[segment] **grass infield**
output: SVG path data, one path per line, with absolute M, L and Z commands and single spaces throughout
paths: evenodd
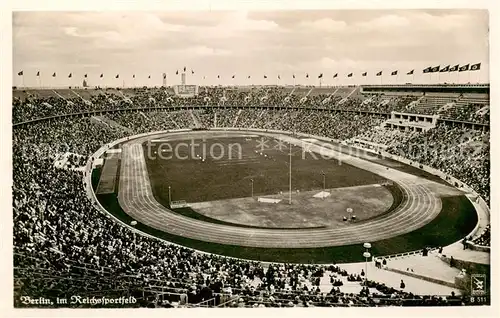
M 229 222 L 213 218 L 202 214 L 189 207 L 173 209 L 171 210 L 176 213 L 187 217 L 206 222 L 233 226 L 247 228 L 267 229 L 270 227 L 262 227 Z M 386 211 L 371 218 L 357 221 L 354 221 L 354 223 L 358 223 L 365 222 L 369 220 L 373 220 L 391 212 L 395 210 L 401 203 L 403 199 L 403 194 L 399 186 L 392 184 L 394 185 L 384 185 L 385 188 L 390 191 L 394 199 L 392 204 L 390 208 Z M 155 197 L 159 203 L 168 208 L 168 202 L 161 198 Z M 325 226 L 319 226 L 315 227 L 307 227 L 307 229 L 321 228 L 325 228 Z M 273 229 L 289 229 L 284 227 L 273 227 Z M 296 230 L 301 228 L 292 228 Z

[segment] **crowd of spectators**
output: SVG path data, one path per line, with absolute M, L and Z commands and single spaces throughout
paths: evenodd
M 14 98 L 12 110 L 13 122 L 17 123 L 34 119 L 59 115 L 84 112 L 152 107 L 181 107 L 198 106 L 221 107 L 243 106 L 254 107 L 266 107 L 327 108 L 351 111 L 365 111 L 385 114 L 395 111 L 421 113 L 426 113 L 427 108 L 413 105 L 420 97 L 415 95 L 393 94 L 380 94 L 376 95 L 362 94 L 358 88 L 354 87 L 350 90 L 344 90 L 340 93 L 334 94 L 336 89 L 332 87 L 330 94 L 325 94 L 323 90 L 319 94 L 314 93 L 315 88 L 261 87 L 228 88 L 224 87 L 199 87 L 198 95 L 185 98 L 176 97 L 172 88 L 140 88 L 126 89 L 112 88 L 92 90 L 70 90 L 63 96 L 55 90 L 42 93 L 42 90 L 25 92 L 17 91 Z M 475 121 L 484 123 L 489 121 L 489 110 L 480 112 L 475 105 L 469 107 L 454 107 L 443 113 L 444 117 L 459 120 Z M 438 114 L 438 109 L 432 108 L 432 114 Z
M 475 244 L 481 246 L 491 246 L 491 234 L 490 229 L 491 231 L 491 226 L 492 225 L 488 224 L 481 234 L 476 238 L 472 241 Z
M 409 141 L 413 137 L 419 134 L 418 132 L 409 131 L 405 131 L 396 129 L 385 128 L 381 126 L 375 126 L 368 130 L 367 130 L 360 134 L 355 136 L 355 141 L 368 141 L 363 146 L 368 148 L 383 147 L 381 148 L 388 147 L 386 148 L 394 147 Z M 353 142 L 353 140 L 348 140 L 345 142 L 349 143 Z
M 470 122 L 489 123 L 490 118 L 490 110 L 489 106 L 471 104 L 471 105 L 453 107 L 439 114 L 441 117 L 451 119 Z
M 388 149 L 389 152 L 435 168 L 460 180 L 475 190 L 489 205 L 490 195 L 490 133 L 485 131 L 475 130 L 459 127 L 453 127 L 443 124 L 439 124 L 436 128 L 414 135 L 407 141 L 399 144 Z
M 89 158 L 102 144 L 136 133 L 158 130 L 212 126 L 224 127 L 229 126 L 297 131 L 343 140 L 362 135 L 383 121 L 383 117 L 369 114 L 334 112 L 329 113 L 313 112 L 300 108 L 283 110 L 262 109 L 216 110 L 131 111 L 101 114 L 107 120 L 94 120 L 88 117 L 61 118 L 56 120 L 36 122 L 13 128 L 13 192 L 15 292 L 19 295 L 63 297 L 74 294 L 94 296 L 104 295 L 133 296 L 141 300 L 136 306 L 172 306 L 212 301 L 216 305 L 226 303 L 230 307 L 363 306 L 390 305 L 406 305 L 402 298 L 412 300 L 411 304 L 451 304 L 450 299 L 423 298 L 371 282 L 358 293 L 343 293 L 340 288 L 345 282 L 358 283 L 363 280 L 360 274 L 348 273 L 337 266 L 278 264 L 266 264 L 203 254 L 155 239 L 135 234 L 95 208 L 87 197 L 82 184 L 82 172 L 55 168 L 54 160 L 58 154 L 69 152 L 77 155 L 71 157 L 71 164 L 82 165 L 82 158 Z M 158 90 L 152 96 L 148 90 L 139 90 L 130 95 L 123 94 L 122 99 L 105 91 L 90 97 L 90 103 L 84 102 L 82 98 L 42 98 L 30 97 L 23 101 L 15 99 L 13 109 L 14 121 L 22 122 L 36 118 L 83 111 L 107 109 L 112 104 L 119 108 L 144 107 L 146 102 L 153 105 L 188 103 L 187 99 L 172 98 L 172 92 Z M 473 187 L 478 182 L 489 184 L 489 176 L 484 169 L 489 148 L 481 150 L 478 157 L 471 157 L 469 152 L 464 153 L 457 163 L 435 161 L 430 157 L 405 148 L 406 143 L 402 143 L 393 150 L 407 150 L 407 156 L 420 156 L 419 161 L 433 165 L 460 178 Z M 247 104 L 257 104 L 283 102 L 291 93 L 283 90 L 277 95 L 270 90 L 260 89 L 249 94 L 233 91 L 227 94 L 216 89 L 207 89 L 192 101 L 207 103 L 215 102 L 217 94 L 221 93 Z M 435 132 L 410 138 L 411 142 L 422 142 L 423 135 L 434 142 L 445 143 L 457 138 L 458 131 L 440 126 Z M 319 290 L 320 281 L 324 274 L 330 275 L 331 291 L 326 293 Z M 299 103 L 321 102 L 326 96 L 312 95 Z M 473 133 L 473 137 L 458 146 L 461 150 L 469 142 L 478 142 L 484 135 Z M 489 199 L 489 186 L 480 193 Z M 458 305 L 466 300 L 457 297 Z M 259 94 L 269 97 L 262 101 Z M 380 292 L 372 296 L 373 288 Z M 462 169 L 458 163 L 467 163 Z
M 67 166 L 70 168 L 76 168 L 81 167 L 85 165 L 88 158 L 84 156 L 70 153 L 67 157 Z

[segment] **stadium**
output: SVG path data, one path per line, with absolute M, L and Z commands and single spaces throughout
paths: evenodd
M 41 262 L 32 246 L 40 244 L 48 251 L 45 256 L 52 266 L 29 274 L 44 277 L 57 269 L 94 285 L 85 288 L 95 293 L 108 284 L 141 290 L 145 298 L 129 292 L 145 302 L 153 296 L 193 305 L 202 292 L 193 295 L 188 278 L 164 261 L 157 263 L 162 255 L 182 255 L 175 265 L 185 269 L 187 259 L 196 260 L 201 267 L 208 260 L 222 266 L 238 267 L 249 277 L 262 273 L 263 267 L 282 266 L 298 272 L 309 269 L 311 283 L 317 273 L 341 271 L 340 263 L 359 264 L 362 270 L 386 259 L 391 270 L 405 272 L 400 267 L 424 258 L 422 250 L 437 262 L 451 262 L 448 252 L 455 253 L 455 261 L 475 265 L 482 275 L 489 266 L 459 258 L 463 237 L 479 254 L 488 247 L 488 163 L 488 115 L 477 115 L 488 108 L 489 85 L 411 86 L 311 88 L 256 87 L 248 89 L 200 87 L 198 96 L 177 96 L 173 88 L 129 89 L 103 89 L 14 90 L 13 118 L 29 119 L 14 124 L 15 143 L 39 151 L 54 151 L 43 162 L 32 161 L 33 168 L 23 169 L 23 160 L 15 160 L 15 179 L 24 180 L 29 176 L 44 186 L 33 189 L 14 188 L 16 219 L 25 224 L 27 215 L 42 217 L 41 222 L 48 222 L 47 232 L 34 234 L 35 242 L 28 242 L 23 227 L 17 228 L 16 263 Z M 426 162 L 423 153 L 406 150 L 424 134 L 431 139 L 449 136 L 449 148 L 471 147 L 465 154 L 475 153 L 474 162 L 439 153 L 440 162 Z M 267 303 L 247 294 L 256 287 L 248 286 L 239 293 L 236 285 L 227 284 L 233 289 L 233 296 L 224 295 L 225 287 L 198 301 L 207 306 L 231 305 L 235 297 L 250 305 Z M 90 226 L 80 248 L 66 241 L 50 241 L 49 237 L 58 233 L 58 226 L 70 237 L 78 225 L 77 220 Z M 398 290 L 405 304 L 438 302 L 443 300 L 406 294 Z M 307 296 L 308 302 L 333 305 L 328 298 L 320 301 L 316 293 Z M 105 255 L 93 253 L 85 243 L 103 245 Z M 165 281 L 153 268 L 159 266 L 168 271 L 172 281 Z M 344 295 L 345 303 L 367 305 L 361 298 Z M 161 156 L 166 145 L 181 152 L 173 156 Z M 19 265 L 19 284 L 23 287 L 26 273 Z M 70 256 L 63 267 L 54 267 L 64 254 Z M 48 207 L 45 202 L 55 199 L 63 206 Z M 62 178 L 65 192 L 53 191 Z M 451 283 L 443 280 L 438 283 L 456 288 L 460 281 Z M 209 153 L 215 143 L 222 145 L 216 153 Z M 56 147 L 64 144 L 70 151 L 63 153 Z M 451 102 L 453 107 L 443 114 L 442 109 Z M 40 114 L 45 107 L 47 112 L 40 118 L 30 116 Z M 105 101 L 116 100 L 111 110 Z M 381 294 L 378 301 L 392 303 Z M 127 263 L 120 263 L 118 256 L 127 258 Z M 438 88 L 446 92 L 430 94 Z M 188 146 L 195 140 L 199 148 Z M 290 299 L 289 291 L 282 296 Z M 119 255 L 107 254 L 119 250 Z
M 365 72 L 328 70 L 314 74 L 294 72 L 287 76 L 259 70 L 259 77 L 237 74 L 221 81 L 221 75 L 199 75 L 197 69 L 182 66 L 152 82 L 151 75 L 127 77 L 98 71 L 71 72 L 66 76 L 47 70 L 16 69 L 12 95 L 12 115 L 14 306 L 20 308 L 234 308 L 446 306 L 490 305 L 490 200 L 490 84 L 471 81 L 487 64 L 472 60 L 466 63 L 379 69 Z M 203 63 L 214 53 L 203 50 Z M 82 38 L 78 30 L 64 30 Z M 456 77 L 463 81 L 445 82 Z

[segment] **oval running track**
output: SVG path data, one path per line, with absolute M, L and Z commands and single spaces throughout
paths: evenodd
M 389 169 L 378 164 L 357 158 L 351 158 L 364 161 L 367 165 L 371 166 L 370 171 L 378 171 L 389 179 L 396 181 L 401 188 L 405 198 L 396 210 L 372 221 L 341 228 L 303 229 L 258 229 L 237 227 L 205 222 L 180 215 L 166 208 L 155 200 L 150 182 L 143 151 L 142 144 L 149 137 L 144 137 L 127 142 L 122 148 L 121 168 L 118 200 L 123 210 L 130 216 L 138 221 L 151 227 L 171 234 L 197 240 L 215 243 L 242 246 L 272 248 L 308 248 L 349 245 L 370 241 L 376 241 L 393 237 L 414 231 L 432 221 L 441 211 L 441 199 L 427 187 L 428 181 L 422 182 L 414 182 L 419 178 L 402 172 L 398 173 L 403 176 L 396 179 L 389 177 L 397 170 Z M 345 155 L 342 160 L 347 161 Z M 334 151 L 329 148 L 325 151 Z

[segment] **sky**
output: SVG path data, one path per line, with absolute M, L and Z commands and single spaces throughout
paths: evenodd
M 81 86 L 84 74 L 88 74 L 89 85 L 114 86 L 162 85 L 162 74 L 167 73 L 167 85 L 180 84 L 180 75 L 174 74 L 187 66 L 187 84 L 209 85 L 292 84 L 319 85 L 318 75 L 323 72 L 322 85 L 421 83 L 449 82 L 489 82 L 489 28 L 488 11 L 466 9 L 444 10 L 321 10 L 275 11 L 205 11 L 65 12 L 14 12 L 12 17 L 13 47 L 13 85 L 30 87 L 47 86 Z M 422 70 L 428 66 L 464 64 L 482 63 L 480 71 L 459 73 L 423 74 Z M 398 70 L 399 76 L 389 76 L 393 70 Z M 414 77 L 405 74 L 415 68 Z M 383 77 L 374 76 L 378 71 L 383 71 Z M 360 75 L 364 72 L 369 73 L 365 78 Z M 24 76 L 17 75 L 22 69 Z M 346 77 L 352 71 L 353 77 Z

